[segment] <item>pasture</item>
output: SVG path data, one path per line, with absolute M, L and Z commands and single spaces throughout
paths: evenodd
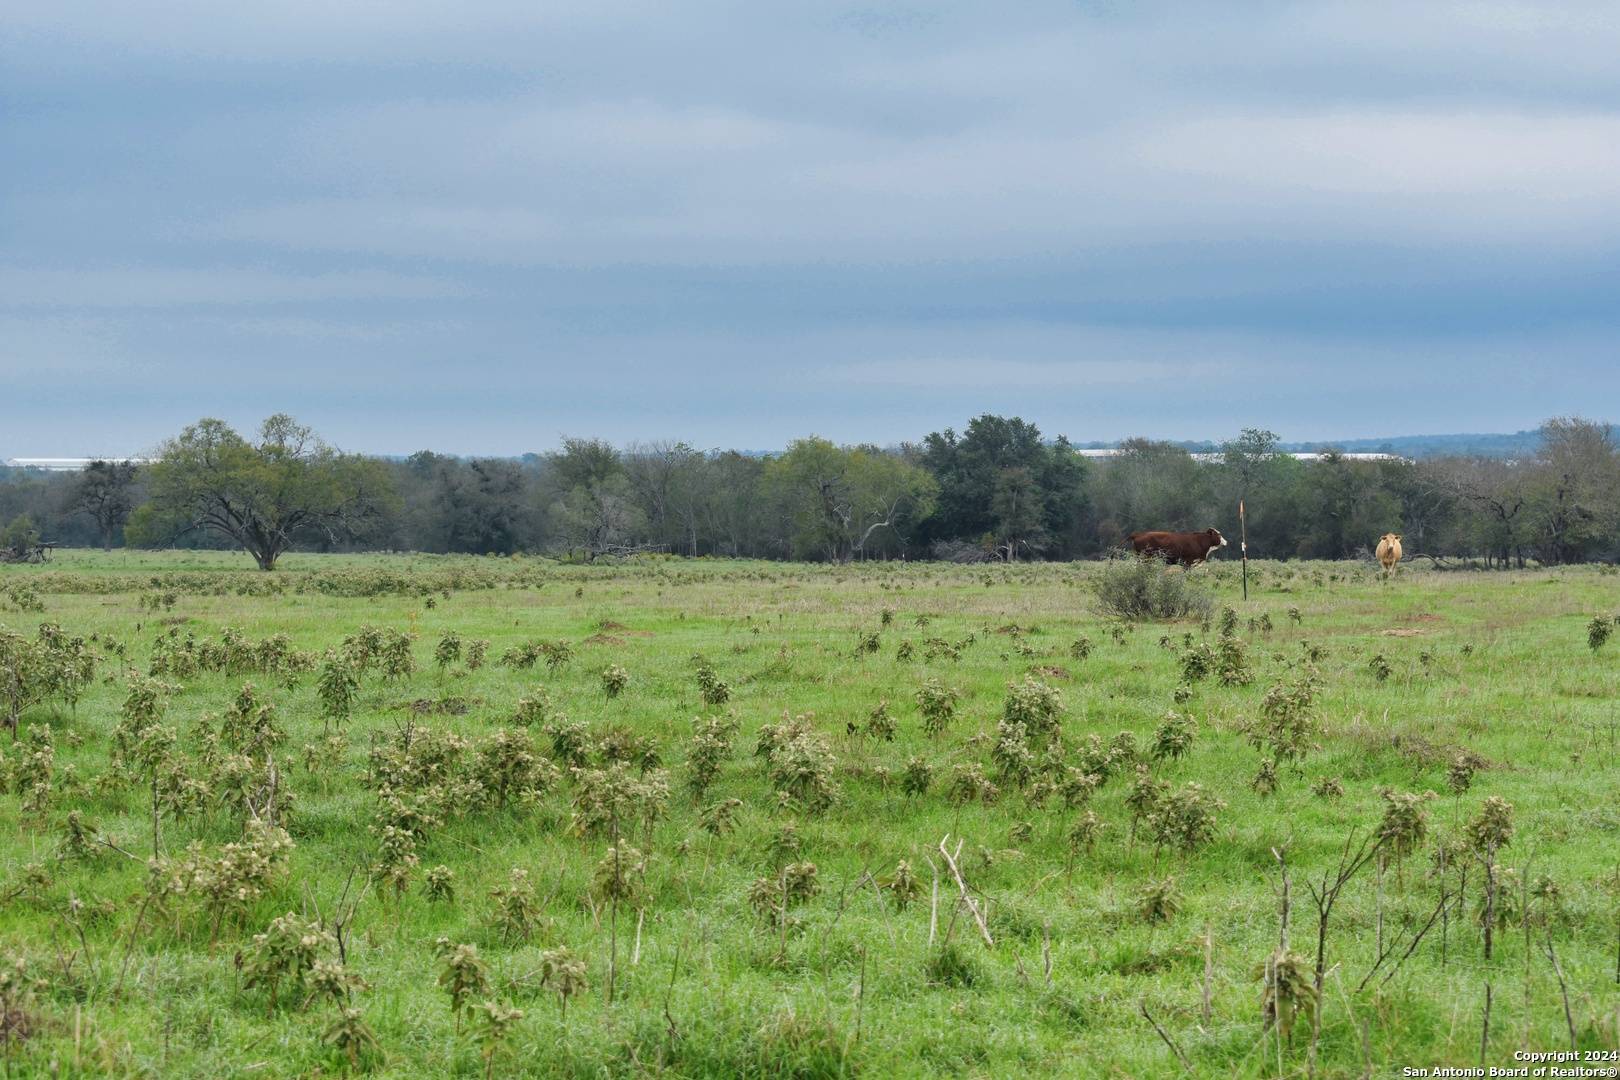
M 0 746 L 0 1014 L 9 1076 L 382 1076 L 1388 1076 L 1407 1065 L 1513 1065 L 1513 1051 L 1606 1050 L 1620 1045 L 1620 641 L 1597 641 L 1620 610 L 1620 578 L 1589 568 L 1493 573 L 1379 572 L 1369 563 L 1253 563 L 1247 603 L 1231 558 L 1189 572 L 1215 595 L 1208 622 L 1114 624 L 1094 612 L 1090 583 L 1102 563 L 976 567 L 886 563 L 834 567 L 668 560 L 588 568 L 535 559 L 290 555 L 269 575 L 238 554 L 69 552 L 45 566 L 0 567 L 0 625 L 73 657 L 94 674 L 46 689 Z M 1326 935 L 1318 933 L 1323 890 L 1334 890 Z

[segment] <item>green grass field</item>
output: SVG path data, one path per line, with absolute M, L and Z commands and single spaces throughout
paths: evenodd
M 1192 572 L 1217 595 L 1213 623 L 1114 625 L 1094 614 L 1090 581 L 1101 564 L 959 567 L 897 563 L 842 567 L 665 560 L 615 567 L 427 556 L 289 556 L 273 575 L 235 554 L 66 552 L 46 566 L 0 567 L 0 624 L 32 640 L 50 622 L 99 659 L 76 706 L 54 697 L 26 708 L 16 744 L 1 734 L 0 988 L 8 1075 L 335 1076 L 357 1068 L 379 1076 L 1155 1076 L 1400 1075 L 1401 1066 L 1512 1065 L 1514 1051 L 1605 1050 L 1620 1045 L 1620 641 L 1589 648 L 1590 621 L 1620 614 L 1620 578 L 1591 569 L 1485 574 L 1404 570 L 1392 581 L 1359 564 L 1253 563 L 1247 603 L 1232 560 Z M 322 669 L 364 625 L 411 634 L 415 672 L 391 678 L 369 663 L 347 718 L 323 715 Z M 1422 794 L 1423 836 L 1384 840 L 1343 888 L 1328 924 L 1320 1009 L 1311 1014 L 1319 923 L 1311 892 L 1358 843 L 1377 844 L 1389 792 Z M 1272 792 L 1255 782 L 1265 755 L 1245 734 L 1313 669 L 1317 691 L 1292 707 L 1304 756 L 1276 762 Z M 468 997 L 523 1011 L 496 1039 L 486 1010 L 452 1013 L 441 940 L 476 946 L 487 978 Z M 1184 680 L 1184 656 L 1218 644 L 1229 605 L 1252 681 Z M 1512 834 L 1490 875 L 1467 829 L 1491 795 L 1512 804 Z M 1014 686 L 1032 679 L 1061 696 L 1055 735 L 1040 733 L 1048 696 L 1020 692 L 1025 742 L 997 733 Z M 694 718 L 730 718 L 736 731 L 702 747 L 719 772 L 694 795 Z M 916 694 L 928 679 L 960 694 L 941 731 L 926 732 Z M 167 692 L 156 716 L 122 711 L 157 656 Z M 1170 711 L 1197 721 L 1185 754 L 1154 756 L 1155 734 Z M 285 827 L 292 850 L 267 855 L 255 813 Z M 704 703 L 694 655 L 730 690 L 725 704 Z M 530 641 L 568 645 L 530 666 L 501 661 Z M 1292 1027 L 1285 1040 L 1266 1021 L 1270 982 Z M 762 728 L 805 717 L 778 730 L 775 757 L 755 755 Z M 1291 956 L 1268 966 L 1283 934 L 1285 859 Z M 940 850 L 945 837 L 967 888 L 971 910 Z M 434 655 L 452 632 L 463 650 L 441 667 Z M 602 672 L 616 665 L 629 682 L 610 698 Z M 245 682 L 255 685 L 254 709 L 231 711 Z M 253 943 L 288 912 L 297 929 Z M 1486 986 L 1491 993 L 1488 1045 L 1480 1056 Z M 469 671 L 470 643 L 483 639 L 488 657 Z M 1480 920 L 1491 892 L 1491 958 Z M 332 1029 L 351 1007 L 348 1045 Z

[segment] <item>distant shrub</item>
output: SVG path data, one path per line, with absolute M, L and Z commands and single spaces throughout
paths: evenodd
M 604 669 L 599 675 L 604 692 L 609 699 L 618 697 L 628 686 L 630 679 L 629 673 L 620 665 L 614 664 Z
M 1164 569 L 1156 560 L 1127 556 L 1108 559 L 1091 581 L 1097 608 L 1104 616 L 1133 621 L 1164 620 L 1190 618 L 1202 620 L 1209 618 L 1213 605 L 1212 596 L 1187 574 Z
M 1196 719 L 1170 711 L 1154 731 L 1150 751 L 1152 758 L 1157 761 L 1178 760 L 1189 752 L 1195 736 L 1197 727 Z
M 725 704 L 730 699 L 731 689 L 718 675 L 711 663 L 701 655 L 693 656 L 693 662 L 696 669 L 695 675 L 703 701 L 710 706 L 717 706 Z
M 1216 674 L 1222 685 L 1231 686 L 1247 685 L 1253 681 L 1253 675 L 1247 660 L 1244 642 L 1235 636 L 1223 635 L 1216 650 Z
M 1031 736 L 1044 740 L 1055 734 L 1061 723 L 1063 708 L 1062 696 L 1056 689 L 1027 675 L 1022 683 L 1009 683 L 1007 696 L 1004 706 L 1004 720 L 1023 724 Z
M 1146 817 L 1150 833 L 1156 844 L 1191 852 L 1214 839 L 1217 814 L 1226 804 L 1210 795 L 1197 782 L 1188 782 L 1180 791 L 1163 791 Z
M 1609 620 L 1599 616 L 1593 618 L 1588 626 L 1588 646 L 1594 653 L 1603 647 L 1611 635 L 1611 626 Z
M 1183 685 L 1206 679 L 1216 667 L 1217 659 L 1214 651 L 1207 642 L 1201 642 L 1182 654 L 1181 659 Z
M 954 716 L 959 693 L 955 688 L 947 687 L 938 680 L 930 678 L 916 692 L 916 699 L 923 717 L 923 725 L 926 732 L 936 734 L 944 730 Z
M 1312 792 L 1317 798 L 1331 800 L 1343 797 L 1344 793 L 1343 781 L 1337 776 L 1321 778 L 1312 785 Z

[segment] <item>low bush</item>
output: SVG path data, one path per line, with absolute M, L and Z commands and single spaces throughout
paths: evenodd
M 1187 573 L 1165 567 L 1156 560 L 1127 554 L 1117 554 L 1104 563 L 1091 582 L 1097 609 L 1103 616 L 1132 621 L 1190 619 L 1202 621 L 1208 619 L 1213 607 L 1213 597 Z

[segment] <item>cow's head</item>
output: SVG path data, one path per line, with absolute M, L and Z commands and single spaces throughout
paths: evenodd
M 1219 531 L 1214 528 L 1208 528 L 1205 533 L 1211 549 L 1227 546 L 1227 542 Z
M 1398 543 L 1402 538 L 1402 534 L 1392 533 L 1386 533 L 1381 539 L 1382 541 L 1392 543 Z

